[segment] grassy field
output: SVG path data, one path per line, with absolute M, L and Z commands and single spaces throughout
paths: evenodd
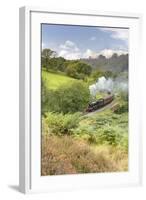
M 45 84 L 48 88 L 48 89 L 52 89 L 55 90 L 59 88 L 60 86 L 65 85 L 66 85 L 77 82 L 83 82 L 82 80 L 78 80 L 70 77 L 63 74 L 59 74 L 59 73 L 57 74 L 52 72 L 48 72 L 44 70 L 42 70 L 42 79 L 44 80 Z M 96 94 L 96 99 L 99 99 L 104 97 L 108 95 L 107 94 L 103 92 L 102 94 L 101 92 Z M 84 82 L 87 86 L 88 88 L 88 85 L 91 83 L 89 82 L 86 83 Z
M 78 81 L 78 80 L 72 78 L 61 74 L 57 74 L 55 73 L 49 72 L 42 70 L 42 78 L 45 82 L 46 86 L 50 89 L 54 89 L 54 90 L 61 86 L 62 85 L 64 85 L 72 83 Z

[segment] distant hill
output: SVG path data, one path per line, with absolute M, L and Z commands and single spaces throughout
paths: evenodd
M 80 59 L 81 61 L 86 63 L 90 65 L 93 69 L 97 69 L 103 71 L 122 72 L 127 71 L 128 71 L 128 54 L 124 55 L 117 56 L 119 55 L 115 54 L 110 58 L 106 58 L 105 56 L 101 55 L 97 58 Z

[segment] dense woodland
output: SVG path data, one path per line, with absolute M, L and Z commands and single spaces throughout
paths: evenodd
M 50 70 L 54 71 L 58 71 L 66 73 L 68 76 L 79 79 L 83 79 L 92 74 L 100 73 L 101 75 L 108 76 L 116 76 L 118 72 L 119 73 L 126 71 L 127 73 L 128 69 L 128 54 L 118 56 L 117 54 L 113 54 L 112 58 L 107 58 L 101 54 L 98 58 L 94 59 L 93 58 L 76 60 L 66 60 L 65 58 L 61 57 L 57 57 L 57 53 L 49 49 L 44 49 L 42 52 L 42 67 L 46 68 L 46 70 L 50 71 Z

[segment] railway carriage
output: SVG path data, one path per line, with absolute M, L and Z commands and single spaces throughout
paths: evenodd
M 111 96 L 108 96 L 104 98 L 98 100 L 89 104 L 87 110 L 86 108 L 86 112 L 92 112 L 99 109 L 100 108 L 101 108 L 108 104 L 112 102 L 114 98 L 114 95 L 109 95 Z

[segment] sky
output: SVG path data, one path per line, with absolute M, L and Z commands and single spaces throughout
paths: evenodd
M 118 28 L 100 27 L 86 26 L 66 25 L 62 25 L 42 24 L 42 49 L 46 48 L 50 48 L 52 50 L 56 51 L 57 55 L 57 56 L 61 56 L 67 59 L 71 60 L 83 58 L 96 58 L 100 55 L 104 55 L 106 58 L 110 58 L 115 52 L 119 55 L 128 53 L 128 36 L 129 30 L 125 28 Z

